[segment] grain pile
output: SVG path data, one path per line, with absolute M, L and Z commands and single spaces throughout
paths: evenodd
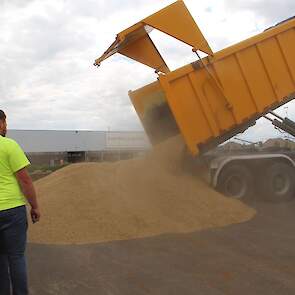
M 29 238 L 30 242 L 56 244 L 79 244 L 144 237 L 167 233 L 183 233 L 246 221 L 253 217 L 255 211 L 239 202 L 225 197 L 214 191 L 202 180 L 182 172 L 181 165 L 181 152 L 184 145 L 179 138 L 174 138 L 157 147 L 145 157 L 113 163 L 88 163 L 71 165 L 35 182 L 43 215 L 40 223 L 30 227 Z

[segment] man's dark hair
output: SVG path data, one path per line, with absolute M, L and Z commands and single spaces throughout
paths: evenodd
M 6 116 L 3 110 L 0 110 L 0 120 L 2 121 L 6 120 Z

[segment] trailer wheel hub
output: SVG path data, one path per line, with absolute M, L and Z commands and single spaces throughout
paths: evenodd
M 229 195 L 235 198 L 240 198 L 243 196 L 244 196 L 246 189 L 246 184 L 240 176 L 236 175 L 233 175 L 227 179 L 225 185 L 226 190 L 228 195 Z
M 273 180 L 273 188 L 275 192 L 276 193 L 282 195 L 280 194 L 284 194 L 289 190 L 290 186 L 290 180 L 288 176 L 286 175 L 280 174 L 276 174 Z

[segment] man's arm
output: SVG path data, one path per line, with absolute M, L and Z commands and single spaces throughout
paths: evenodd
M 40 220 L 40 213 L 37 200 L 36 193 L 32 180 L 26 168 L 23 168 L 21 169 L 15 173 L 15 175 L 18 181 L 22 191 L 24 195 L 28 201 L 31 207 L 31 214 L 32 222 L 34 223 Z

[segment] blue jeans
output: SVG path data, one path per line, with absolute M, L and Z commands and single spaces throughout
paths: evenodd
M 28 224 L 25 205 L 7 210 L 0 211 L 0 295 L 28 295 L 26 264 L 25 254 L 26 242 L 26 236 Z

